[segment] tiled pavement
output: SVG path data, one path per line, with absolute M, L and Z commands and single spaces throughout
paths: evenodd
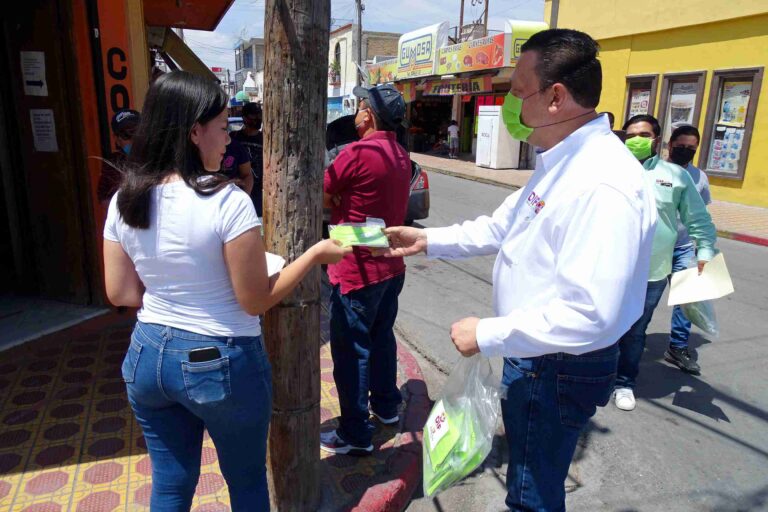
M 134 419 L 125 395 L 125 386 L 121 378 L 121 365 L 129 340 L 133 320 L 131 316 L 113 313 L 2 352 L 0 367 L 0 511 L 47 512 L 98 512 L 148 510 L 151 487 L 151 465 L 140 429 Z M 360 503 L 361 497 L 372 486 L 399 478 L 392 466 L 397 445 L 403 445 L 403 436 L 397 426 L 379 429 L 375 436 L 376 455 L 366 458 L 322 455 L 323 510 L 346 510 Z M 192 509 L 197 512 L 229 511 L 227 487 L 221 475 L 212 441 L 205 435 L 201 476 Z M 325 341 L 321 348 L 321 419 L 324 429 L 332 428 L 339 411 L 329 347 Z M 399 381 L 405 391 L 423 386 L 423 382 L 414 382 L 401 363 Z M 414 359 L 399 347 L 400 362 Z M 327 334 L 327 316 L 324 312 L 324 330 Z
M 720 236 L 762 245 L 768 245 L 768 208 L 760 208 L 722 201 L 714 200 L 709 209 Z M 474 161 L 449 159 L 445 157 L 418 153 L 411 153 L 411 158 L 428 171 L 434 171 L 487 183 L 496 184 L 516 189 L 524 187 L 533 172 L 529 170 L 493 169 L 482 168 L 475 165 Z

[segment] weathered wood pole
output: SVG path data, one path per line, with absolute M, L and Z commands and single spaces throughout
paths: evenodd
M 330 15 L 330 0 L 267 0 L 265 20 L 264 139 L 264 219 L 267 250 L 281 255 L 292 261 L 320 239 L 322 218 L 322 188 L 327 99 L 327 79 Z M 266 314 L 264 334 L 273 369 L 273 410 L 268 449 L 269 487 L 273 509 L 282 512 L 316 510 L 320 499 L 319 482 L 320 373 L 319 360 L 320 326 L 320 267 L 310 273 L 293 293 Z

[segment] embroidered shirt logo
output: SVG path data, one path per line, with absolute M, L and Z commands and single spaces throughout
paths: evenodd
M 545 205 L 545 201 L 533 191 L 528 197 L 526 201 L 529 206 L 533 209 L 535 214 L 537 214 L 542 210 Z

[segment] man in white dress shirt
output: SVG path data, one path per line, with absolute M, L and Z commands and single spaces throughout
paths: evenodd
M 506 126 L 512 135 L 537 147 L 536 169 L 526 187 L 510 195 L 493 214 L 446 228 L 424 229 L 397 227 L 386 229 L 392 247 L 384 254 L 402 257 L 424 252 L 431 258 L 459 258 L 497 253 L 493 276 L 494 318 L 464 318 L 451 326 L 451 338 L 462 355 L 504 356 L 502 412 L 509 449 L 506 505 L 513 510 L 559 511 L 565 509 L 564 483 L 581 429 L 611 395 L 617 367 L 617 340 L 642 315 L 656 215 L 654 197 L 644 184 L 642 167 L 612 132 L 606 117 L 595 112 L 601 93 L 601 66 L 597 59 L 598 45 L 590 36 L 574 30 L 554 29 L 537 33 L 526 42 L 511 81 L 511 92 L 504 105 Z

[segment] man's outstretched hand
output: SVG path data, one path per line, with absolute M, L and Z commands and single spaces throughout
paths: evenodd
M 396 227 L 385 228 L 384 233 L 387 237 L 389 241 L 389 248 L 381 249 L 376 249 L 372 251 L 374 256 L 397 257 L 402 257 L 415 255 L 423 252 L 425 253 L 427 249 L 427 236 L 423 229 L 402 226 Z

